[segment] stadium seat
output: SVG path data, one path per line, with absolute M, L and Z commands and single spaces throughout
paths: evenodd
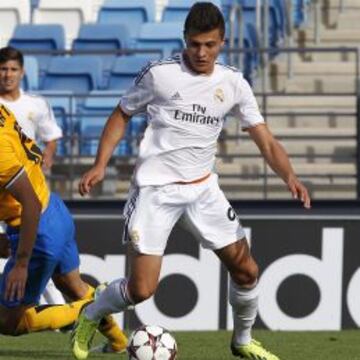
M 65 50 L 65 40 L 63 27 L 58 24 L 41 25 L 23 24 L 16 27 L 13 37 L 12 37 L 8 44 L 25 52 L 38 51 L 44 51 Z M 51 54 L 32 54 L 37 58 L 39 65 L 41 71 L 45 71 L 51 59 Z
M 39 0 L 30 0 L 31 8 L 32 10 L 36 8 L 36 6 L 37 8 L 39 4 Z
M 146 22 L 155 22 L 155 4 L 154 0 L 105 0 L 105 1 L 100 9 L 97 23 L 104 23 L 108 24 L 113 23 L 126 25 L 132 38 L 136 38 L 138 34 L 138 31 L 141 25 Z
M 162 57 L 166 58 L 172 55 L 174 51 L 179 51 L 184 48 L 183 37 L 183 23 L 173 22 L 169 22 L 167 23 L 146 23 L 141 26 L 140 32 L 138 37 L 136 40 L 136 47 L 139 49 L 158 49 L 162 50 Z
M 4 45 L 5 46 L 9 38 L 11 37 L 16 26 L 21 23 L 29 23 L 31 18 L 31 13 L 30 4 L 29 0 L 1 0 L 0 3 L 0 46 Z
M 169 0 L 163 11 L 162 18 L 162 22 L 179 22 L 184 23 L 186 17 L 190 8 L 198 0 Z M 210 1 L 221 9 L 222 5 L 221 0 L 214 0 Z
M 74 149 L 72 137 L 75 133 L 76 127 L 76 99 L 72 91 L 40 91 L 39 94 L 45 97 L 51 106 L 58 124 L 63 130 L 63 138 L 58 141 L 57 152 L 57 156 L 67 156 L 71 154 Z
M 137 55 L 123 56 L 117 58 L 115 63 L 113 67 L 110 72 L 109 80 L 107 89 L 112 90 L 117 90 L 123 92 L 127 90 L 132 85 L 134 80 L 141 69 L 150 61 L 159 59 L 159 56 L 152 54 L 135 54 Z
M 79 35 L 73 42 L 72 49 L 82 51 L 86 50 L 91 51 L 116 51 L 128 47 L 129 37 L 126 26 L 119 24 L 83 24 L 80 28 Z M 111 54 L 101 54 L 103 66 L 103 70 L 109 71 L 115 59 L 116 55 L 115 53 Z
M 256 69 L 260 61 L 260 57 L 256 49 L 253 51 L 247 51 L 242 53 L 243 60 L 240 69 L 244 74 L 245 78 L 251 83 L 254 69 Z M 260 47 L 256 33 L 255 25 L 251 23 L 243 23 L 243 37 L 240 48 L 247 50 L 254 49 Z M 225 57 L 228 64 L 238 67 L 236 53 L 234 57 L 235 59 L 235 64 L 230 63 L 229 59 L 231 54 L 227 54 Z M 225 36 L 226 40 L 226 46 L 230 45 L 229 44 L 229 27 L 227 27 Z M 235 48 L 239 47 L 238 33 L 236 29 L 235 34 Z
M 44 24 L 55 23 L 62 24 L 65 30 L 66 38 L 66 47 L 69 48 L 73 39 L 76 37 L 81 24 L 92 20 L 92 1 L 86 0 L 60 0 L 62 1 L 54 0 L 40 0 L 37 8 L 34 9 L 33 16 L 33 23 L 38 24 Z
M 295 27 L 299 27 L 303 24 L 308 20 L 308 16 L 307 11 L 309 8 L 310 4 L 310 0 L 290 0 L 292 1 L 293 13 L 293 22 Z
M 26 91 L 30 91 L 37 90 L 39 87 L 39 70 L 38 63 L 36 58 L 32 56 L 25 56 L 24 59 L 24 65 L 25 73 L 22 79 L 21 84 L 21 88 Z
M 280 23 L 279 14 L 274 4 L 275 2 L 274 0 L 270 0 L 269 3 L 269 45 L 272 47 L 276 47 L 279 39 Z M 253 0 L 242 0 L 241 6 L 242 6 L 244 24 L 256 24 L 256 2 Z
M 82 94 L 99 88 L 99 84 L 101 84 L 101 62 L 99 57 L 91 56 L 84 57 L 82 56 L 73 56 L 71 57 L 59 57 L 53 58 L 45 74 L 44 80 L 41 88 L 44 90 L 67 90 Z
M 95 156 L 97 150 L 101 133 L 108 117 L 119 102 L 120 98 L 118 93 L 106 91 L 94 91 L 89 94 L 81 108 L 79 114 L 79 149 L 80 155 L 87 156 Z M 131 155 L 131 139 L 129 138 L 131 135 L 131 128 L 129 124 L 126 133 L 126 138 L 121 141 L 114 151 L 114 155 L 125 156 Z

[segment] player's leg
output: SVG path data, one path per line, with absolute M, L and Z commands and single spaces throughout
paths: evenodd
M 250 253 L 250 249 L 245 238 L 241 240 L 215 251 L 230 273 L 229 293 L 229 300 L 233 310 L 234 329 L 231 348 L 234 355 L 247 359 L 252 359 L 257 358 L 267 360 L 278 360 L 278 357 L 268 351 L 258 342 L 251 338 L 251 331 L 257 315 L 259 289 L 257 284 L 258 272 L 258 268 L 256 263 Z
M 129 278 L 120 278 L 110 283 L 93 303 L 86 307 L 80 317 L 72 338 L 72 348 L 74 356 L 78 359 L 85 359 L 88 355 L 91 339 L 101 319 L 108 314 L 119 312 L 150 297 L 156 290 L 161 267 L 162 257 L 171 230 L 183 211 L 181 206 L 174 206 L 175 197 L 173 193 L 168 193 L 169 187 L 146 187 L 139 189 L 131 189 L 129 198 L 124 210 L 126 218 L 124 233 L 124 240 L 130 243 L 129 247 L 130 273 Z
M 60 273 L 55 270 L 55 272 L 52 277 L 52 279 L 57 289 L 59 290 L 71 300 L 88 299 L 92 299 L 94 294 L 95 289 L 90 285 L 83 281 L 80 275 L 77 260 L 74 264 L 75 267 L 66 271 L 65 273 Z M 78 258 L 77 250 L 75 247 L 75 253 L 69 255 Z M 59 264 L 56 268 L 59 269 Z
M 65 234 L 67 239 L 64 239 L 64 245 L 58 255 L 58 263 L 53 275 L 53 279 L 58 289 L 59 289 L 72 300 L 93 300 L 95 289 L 90 285 L 84 282 L 81 278 L 79 270 L 79 255 L 77 245 L 75 239 L 75 227 L 71 216 L 61 199 L 59 199 L 57 219 L 61 219 L 62 227 L 67 229 L 66 233 L 64 231 L 60 234 L 56 234 L 58 239 Z M 108 339 L 109 343 L 108 347 L 111 351 L 120 352 L 124 351 L 127 345 L 127 338 L 113 318 L 110 315 L 102 320 L 99 329 L 102 333 Z M 54 236 L 55 232 L 53 230 L 50 236 Z
M 84 300 L 62 305 L 56 305 L 36 306 L 45 287 L 57 262 L 50 259 L 42 259 L 35 249 L 28 265 L 28 277 L 24 297 L 21 301 L 15 300 L 10 301 L 4 298 L 4 291 L 6 287 L 7 276 L 15 264 L 14 258 L 10 257 L 4 268 L 0 293 L 0 332 L 4 334 L 13 335 L 18 335 L 45 330 L 54 330 L 69 325 L 75 321 L 78 316 L 81 309 L 89 300 Z
M 113 281 L 96 297 L 95 301 L 87 306 L 80 316 L 72 336 L 72 348 L 74 356 L 78 359 L 86 359 L 88 355 L 92 339 L 96 330 L 104 319 L 111 314 L 121 312 L 130 306 L 145 300 L 155 292 L 157 286 L 161 265 L 161 256 L 149 255 L 143 255 L 133 251 L 130 262 L 131 274 L 129 279 L 121 278 Z
M 121 312 L 129 306 L 137 304 L 147 299 L 154 294 L 157 287 L 161 266 L 162 256 L 140 254 L 131 248 L 131 254 L 129 258 L 130 262 L 130 275 L 128 279 L 118 279 L 109 284 L 104 291 L 102 291 L 97 300 L 86 308 L 85 312 L 89 319 L 99 321 L 105 316 L 111 313 Z
M 5 307 L 5 306 L 0 304 L 0 333 L 4 335 L 16 335 L 16 330 L 26 308 L 25 306 L 18 306 L 14 308 Z
M 79 269 L 77 268 L 64 274 L 54 274 L 53 279 L 58 289 L 59 289 L 69 298 L 74 301 L 77 300 L 94 300 L 95 289 L 89 284 L 83 281 L 80 276 Z M 100 332 L 108 339 L 108 342 L 102 349 L 107 352 L 120 352 L 124 351 L 127 345 L 127 338 L 111 315 L 107 316 L 101 323 L 99 327 Z
M 249 247 L 245 238 L 245 233 L 234 211 L 217 184 L 217 176 L 212 175 L 206 183 L 202 184 L 203 190 L 198 199 L 187 208 L 186 215 L 187 224 L 190 224 L 190 228 L 199 240 L 203 247 L 214 250 L 220 259 L 228 269 L 231 277 L 230 284 L 229 298 L 233 309 L 234 317 L 234 339 L 232 344 L 237 346 L 250 345 L 253 347 L 253 343 L 251 336 L 251 329 L 255 320 L 257 313 L 258 285 L 257 287 L 258 268 L 256 263 L 250 253 Z M 259 357 L 260 352 L 264 355 L 263 349 L 259 346 L 259 351 L 249 356 L 246 354 L 245 358 L 254 359 L 260 358 L 266 360 L 275 360 L 278 359 L 266 351 L 267 356 Z

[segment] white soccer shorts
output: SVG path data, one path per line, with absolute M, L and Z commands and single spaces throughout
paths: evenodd
M 209 178 L 200 183 L 190 184 L 171 184 L 160 186 L 150 186 L 140 187 L 132 186 L 129 192 L 129 197 L 124 209 L 125 224 L 123 242 L 130 241 L 137 252 L 144 254 L 163 256 L 170 233 L 177 221 L 181 218 L 182 222 L 192 233 L 204 248 L 213 250 L 220 249 L 245 237 L 245 233 L 235 213 L 218 184 L 218 178 L 217 174 L 212 174 Z

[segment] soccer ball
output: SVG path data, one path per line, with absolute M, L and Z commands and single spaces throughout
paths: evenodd
M 131 335 L 129 340 L 127 349 L 130 360 L 175 360 L 177 353 L 177 345 L 173 336 L 166 330 L 159 326 L 149 325 L 143 325 L 134 331 Z

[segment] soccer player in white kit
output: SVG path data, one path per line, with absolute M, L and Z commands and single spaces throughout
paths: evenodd
M 57 140 L 62 137 L 62 130 L 57 124 L 52 110 L 46 99 L 41 96 L 24 92 L 20 87 L 22 79 L 24 75 L 24 61 L 23 54 L 18 50 L 12 47 L 5 47 L 0 49 L 0 102 L 10 109 L 14 113 L 17 120 L 25 134 L 32 139 L 37 138 L 43 142 L 45 146 L 43 150 L 43 162 L 42 166 L 45 173 L 49 171 L 53 163 L 57 145 Z M 65 302 L 61 293 L 55 286 L 52 280 L 50 280 L 43 294 L 42 303 L 55 304 L 64 304 Z
M 57 124 L 51 107 L 45 98 L 39 95 L 25 92 L 21 89 L 21 81 L 25 73 L 23 54 L 18 50 L 12 47 L 5 47 L 0 49 L 0 101 L 13 112 L 24 133 L 30 138 L 44 143 L 43 156 L 43 169 L 46 173 L 53 166 L 54 156 L 56 152 L 57 142 L 63 135 L 62 130 Z
M 211 3 L 195 3 L 191 9 L 185 21 L 184 33 L 186 48 L 182 55 L 163 61 L 151 63 L 141 71 L 134 84 L 121 99 L 108 120 L 103 132 L 94 166 L 82 178 L 79 184 L 79 190 L 82 195 L 89 193 L 93 186 L 104 178 L 105 168 L 116 145 L 124 135 L 125 128 L 132 115 L 142 112 L 148 113 L 149 123 L 142 140 L 128 200 L 124 210 L 125 220 L 125 239 L 130 239 L 130 277 L 116 280 L 109 284 L 94 302 L 83 310 L 72 336 L 72 352 L 77 359 L 85 359 L 88 355 L 89 344 L 99 322 L 106 314 L 123 311 L 129 306 L 142 302 L 154 294 L 157 288 L 163 254 L 172 228 L 181 217 L 189 224 L 201 245 L 214 251 L 230 273 L 229 299 L 233 309 L 234 329 L 231 345 L 232 354 L 247 359 L 275 360 L 279 359 L 251 337 L 251 330 L 257 314 L 258 284 L 258 267 L 250 252 L 244 231 L 218 184 L 217 176 L 213 171 L 217 140 L 223 125 L 225 116 L 230 112 L 239 119 L 242 129 L 246 130 L 259 148 L 266 161 L 283 180 L 294 197 L 301 200 L 305 208 L 310 208 L 310 199 L 307 190 L 297 178 L 282 146 L 276 141 L 264 122 L 251 89 L 238 70 L 217 63 L 216 59 L 224 44 L 224 19 L 218 8 Z

